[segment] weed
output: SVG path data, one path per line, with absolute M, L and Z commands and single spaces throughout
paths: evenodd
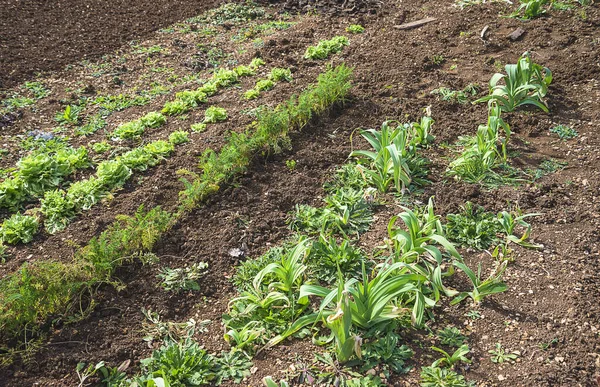
M 478 250 L 484 250 L 502 241 L 497 235 L 503 231 L 502 225 L 497 220 L 496 214 L 487 212 L 483 207 L 467 202 L 462 209 L 461 213 L 447 215 L 447 221 L 445 228 L 448 239 L 463 246 L 474 248 Z
M 25 82 L 23 87 L 27 90 L 32 93 L 35 99 L 41 99 L 46 97 L 50 94 L 50 90 L 46 88 L 44 84 L 41 82 L 34 81 L 32 82 Z
M 171 133 L 169 136 L 169 142 L 173 144 L 173 145 L 177 145 L 189 142 L 189 132 L 181 130 L 180 131 L 176 131 Z
M 464 344 L 456 347 L 459 348 L 451 355 L 442 349 L 436 347 L 432 347 L 432 349 L 442 354 L 444 357 L 437 360 L 432 364 L 432 367 L 447 366 L 454 369 L 459 362 L 468 363 L 472 363 L 466 356 L 470 351 L 468 345 Z
M 35 216 L 23 215 L 18 213 L 3 221 L 0 230 L 0 241 L 7 244 L 28 243 L 32 240 L 39 227 L 39 221 Z
M 200 262 L 187 267 L 174 269 L 169 268 L 165 268 L 156 276 L 162 280 L 161 286 L 168 291 L 192 290 L 196 291 L 201 289 L 197 281 L 199 279 L 206 274 L 206 269 L 208 268 L 208 264 L 204 262 Z
M 407 345 L 399 345 L 401 341 L 401 337 L 392 331 L 385 333 L 385 335 L 363 345 L 361 350 L 362 354 L 361 359 L 361 371 L 364 372 L 379 366 L 388 373 L 391 371 L 397 374 L 407 373 L 412 367 L 406 364 L 409 359 L 413 356 L 413 352 Z
M 328 284 L 333 284 L 338 276 L 338 271 L 342 272 L 345 279 L 354 277 L 360 274 L 362 265 L 366 260 L 362 252 L 357 248 L 351 245 L 349 241 L 345 239 L 338 243 L 335 238 L 321 235 L 318 240 L 314 243 L 310 252 L 306 260 L 311 276 L 323 283 Z
M 547 351 L 549 349 L 557 346 L 559 342 L 560 341 L 556 338 L 554 338 L 548 342 L 540 343 L 539 346 L 543 351 Z
M 470 98 L 474 96 L 478 93 L 478 87 L 472 84 L 468 84 L 463 90 L 454 90 L 444 87 L 437 88 L 431 91 L 430 94 L 439 96 L 442 101 L 453 102 L 463 104 L 468 103 Z
M 349 45 L 349 41 L 347 37 L 341 36 L 337 36 L 329 40 L 320 41 L 316 46 L 312 46 L 308 47 L 303 58 L 316 60 L 317 59 L 326 59 L 331 55 L 340 52 L 344 47 Z
M 435 65 L 435 66 L 439 66 L 446 62 L 446 60 L 443 55 L 439 54 L 435 54 L 437 55 L 433 55 L 430 59 L 431 63 Z
M 362 26 L 357 24 L 352 24 L 345 28 L 346 32 L 347 32 L 355 34 L 360 34 L 364 32 L 365 30 L 366 29 Z
M 557 125 L 553 127 L 549 129 L 549 131 L 558 135 L 560 139 L 570 139 L 574 138 L 578 136 L 578 132 L 574 129 L 568 126 L 564 125 Z
M 293 171 L 296 169 L 297 165 L 297 164 L 296 160 L 290 159 L 289 159 L 285 161 L 286 167 L 287 167 L 289 171 Z
M 464 344 L 467 339 L 467 337 L 463 335 L 459 329 L 455 327 L 447 327 L 439 331 L 437 335 L 442 345 L 447 345 L 453 347 L 459 347 Z
M 543 160 L 540 164 L 537 169 L 533 170 L 528 170 L 528 172 L 531 176 L 531 180 L 533 181 L 537 180 L 546 175 L 552 174 L 565 168 L 569 164 L 566 162 L 561 162 L 556 160 L 550 159 L 546 159 L 548 160 Z
M 524 53 L 516 64 L 510 64 L 505 66 L 506 75 L 501 73 L 497 73 L 493 75 L 489 83 L 490 91 L 489 95 L 475 101 L 473 103 L 494 101 L 502 111 L 509 112 L 515 110 L 517 107 L 525 105 L 533 105 L 541 109 L 545 112 L 549 112 L 547 106 L 543 103 L 543 99 L 546 95 L 550 84 L 553 78 L 550 70 L 533 62 L 529 53 Z M 504 85 L 498 83 L 504 79 Z
M 509 352 L 507 353 L 500 343 L 496 343 L 495 349 L 487 351 L 492 355 L 490 360 L 494 363 L 501 363 L 508 362 L 513 363 L 519 356 L 519 352 Z
M 67 105 L 64 111 L 57 114 L 55 118 L 58 123 L 62 124 L 77 125 L 80 119 L 79 115 L 82 113 L 83 107 L 79 105 Z
M 293 230 L 327 234 L 338 233 L 345 235 L 352 233 L 360 234 L 367 230 L 372 221 L 372 216 L 371 205 L 366 200 L 362 191 L 357 191 L 342 188 L 327 196 L 324 200 L 326 204 L 324 208 L 316 208 L 305 205 L 297 205 L 293 217 L 290 221 L 290 226 Z
M 482 317 L 479 311 L 475 310 L 471 310 L 464 315 L 472 320 L 476 320 Z
M 246 378 L 251 375 L 250 369 L 253 365 L 252 361 L 249 358 L 243 351 L 235 349 L 229 352 L 222 352 L 221 356 L 215 359 L 216 371 L 216 384 L 218 385 L 225 380 L 231 380 L 237 384 L 241 383 Z
M 228 3 L 224 4 L 218 8 L 213 9 L 209 11 L 204 15 L 200 17 L 189 19 L 186 21 L 189 23 L 194 23 L 203 22 L 214 25 L 233 24 L 239 24 L 265 16 L 265 10 L 253 3 L 249 2 L 244 4 L 232 3 Z
M 420 377 L 420 387 L 469 387 L 469 385 L 462 375 L 460 375 L 453 371 L 448 369 L 435 366 L 426 367 L 422 367 Z
M 281 260 L 288 246 L 283 247 L 274 247 L 268 250 L 266 253 L 255 259 L 250 259 L 243 262 L 236 268 L 236 271 L 231 280 L 239 291 L 249 290 L 252 282 L 260 270 L 270 264 Z
M 150 379 L 160 377 L 165 381 L 164 385 L 169 385 L 196 386 L 208 384 L 216 378 L 215 367 L 215 358 L 190 339 L 187 339 L 183 342 L 167 342 L 157 350 L 153 352 L 151 357 L 141 360 L 142 372 L 142 376 L 137 379 L 138 384 L 145 385 L 144 382 Z
M 75 128 L 74 131 L 76 135 L 82 136 L 86 136 L 92 134 L 106 126 L 106 122 L 103 117 L 99 114 L 93 116 L 89 119 L 87 124 Z

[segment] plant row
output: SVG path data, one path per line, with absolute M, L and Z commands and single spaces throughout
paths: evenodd
M 147 212 L 141 208 L 134 216 L 119 216 L 114 224 L 84 247 L 78 250 L 71 262 L 54 259 L 24 264 L 18 271 L 0 280 L 0 335 L 4 341 L 15 339 L 27 341 L 40 332 L 40 328 L 48 323 L 71 320 L 81 311 L 93 306 L 93 290 L 103 283 L 119 284 L 112 276 L 118 267 L 137 258 L 145 262 L 145 252 L 150 251 L 162 234 L 169 230 L 176 221 L 198 205 L 208 196 L 218 191 L 218 187 L 245 170 L 254 154 L 263 150 L 279 148 L 286 141 L 289 130 L 302 128 L 311 118 L 322 113 L 334 103 L 343 102 L 350 88 L 351 69 L 342 65 L 321 74 L 316 84 L 288 102 L 268 111 L 264 111 L 256 122 L 253 133 L 236 134 L 232 133 L 227 143 L 220 152 L 207 151 L 203 157 L 200 165 L 203 171 L 191 180 L 184 180 L 185 188 L 180 195 L 180 206 L 178 212 L 171 214 L 157 207 Z

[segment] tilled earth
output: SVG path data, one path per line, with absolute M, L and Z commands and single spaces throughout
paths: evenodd
M 75 364 L 103 360 L 114 366 L 129 358 L 134 365 L 153 351 L 143 341 L 141 307 L 159 311 L 166 320 L 207 319 L 214 321 L 197 339 L 212 352 L 227 349 L 219 319 L 235 291 L 229 281 L 237 261 L 227 252 L 246 245 L 246 257 L 253 258 L 285 239 L 290 233 L 286 225 L 287 213 L 298 203 L 319 205 L 323 184 L 352 150 L 349 138 L 357 127 L 378 127 L 384 119 L 417 120 L 428 105 L 433 115 L 436 145 L 425 154 L 433 163 L 422 201 L 434 194 L 438 214 L 456 213 L 466 201 L 474 202 L 493 212 L 518 204 L 524 212 L 542 214 L 531 219 L 534 241 L 543 245 L 538 251 L 515 247 L 515 258 L 506 271 L 507 292 L 485 300 L 477 309 L 483 318 L 469 321 L 464 314 L 473 307 L 466 304 L 438 307 L 433 331 L 453 323 L 468 333 L 474 364 L 460 371 L 480 386 L 595 386 L 600 364 L 600 234 L 600 194 L 599 76 L 600 12 L 596 6 L 587 7 L 585 18 L 577 11 L 552 12 L 546 17 L 525 23 L 498 16 L 511 12 L 497 3 L 458 9 L 448 1 L 384 2 L 375 12 L 336 16 L 308 16 L 290 29 L 273 35 L 258 52 L 270 66 L 293 67 L 295 83 L 268 97 L 269 104 L 281 101 L 306 86 L 323 67 L 302 59 L 305 47 L 342 32 L 348 24 L 360 23 L 366 27 L 365 35 L 350 36 L 351 43 L 334 61 L 344 61 L 356 71 L 351 100 L 293 136 L 293 150 L 281 155 L 255 161 L 248 173 L 191 214 L 166 235 L 155 252 L 161 258 L 161 265 L 125 267 L 117 275 L 127 286 L 121 293 L 107 287 L 99 290 L 97 307 L 87 319 L 50 331 L 46 344 L 28 364 L 16 363 L 0 371 L 0 383 L 9 386 L 76 386 Z M 523 52 L 531 51 L 534 61 L 552 69 L 555 77 L 549 92 L 550 113 L 524 110 L 505 115 L 515 133 L 511 140 L 514 166 L 534 168 L 547 158 L 569 163 L 566 168 L 531 183 L 490 190 L 444 178 L 444 172 L 453 150 L 441 145 L 454 143 L 460 135 L 472 135 L 486 118 L 485 105 L 461 105 L 437 100 L 429 91 L 443 85 L 457 90 L 476 82 L 485 94 L 487 82 L 500 64 L 514 63 Z M 117 213 L 132 213 L 140 204 L 172 206 L 181 187 L 174 172 L 180 167 L 191 167 L 204 148 L 223 142 L 219 138 L 226 129 L 241 130 L 249 122 L 235 103 L 235 91 L 227 91 L 218 97 L 233 113 L 227 127 L 210 132 L 146 176 L 144 181 L 116 195 L 109 208 L 103 206 L 85 215 L 61 235 L 40 238 L 32 245 L 13 252 L 17 258 L 2 270 L 11 271 L 24 260 L 55 256 L 69 257 L 71 246 L 60 239 L 73 239 L 81 243 L 102 230 Z M 162 265 L 178 266 L 203 260 L 211 266 L 200 293 L 170 294 L 157 287 L 156 273 Z M 255 358 L 256 372 L 243 385 L 259 386 L 264 375 L 278 375 L 298 358 L 309 361 L 316 349 L 307 339 L 280 346 Z M 400 209 L 390 204 L 379 209 L 373 229 L 360 239 L 367 251 L 380 244 L 386 234 L 387 220 Z M 419 368 L 432 362 L 432 353 L 417 350 L 413 371 L 392 381 L 393 385 L 417 386 Z M 488 352 L 498 343 L 522 354 L 515 364 L 494 364 Z M 547 132 L 557 124 L 571 125 L 580 135 L 566 142 Z M 489 268 L 491 257 L 464 250 L 465 260 L 473 267 L 479 262 Z M 436 20 L 413 30 L 398 30 L 395 25 L 434 16 Z M 426 331 L 406 332 L 407 343 L 417 349 L 416 339 L 429 346 Z M 506 36 L 520 26 L 526 33 L 516 42 Z M 119 115 L 119 121 L 138 116 L 142 109 Z M 16 133 L 29 129 L 18 121 L 10 130 Z M 287 159 L 297 160 L 297 168 L 292 171 L 284 164 Z M 142 108 L 150 112 L 162 102 Z M 488 30 L 483 40 L 479 35 L 486 25 Z M 442 64 L 431 59 L 442 56 Z

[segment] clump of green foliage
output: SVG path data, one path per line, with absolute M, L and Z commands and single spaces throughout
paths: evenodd
M 523 20 L 528 20 L 536 18 L 541 16 L 546 13 L 544 6 L 548 4 L 549 0 L 520 0 L 520 4 L 518 9 L 513 13 L 509 16 L 512 17 L 519 18 Z
M 5 179 L 0 185 L 0 207 L 16 210 L 26 201 L 43 196 L 46 191 L 57 188 L 66 178 L 77 170 L 82 169 L 90 165 L 87 151 L 84 147 L 76 148 L 61 146 L 56 151 L 48 152 L 42 151 L 33 153 L 20 159 L 17 163 L 17 168 L 12 177 Z
M 403 125 L 392 121 L 387 121 L 383 123 L 380 130 L 370 129 L 362 131 L 361 135 L 373 146 L 374 150 L 359 150 L 351 152 L 351 157 L 358 157 L 358 166 L 367 177 L 370 183 L 381 192 L 387 192 L 391 186 L 399 193 L 404 193 L 411 184 L 421 184 L 425 182 L 424 178 L 427 174 L 427 161 L 417 153 L 418 146 L 425 145 L 434 139 L 429 133 L 433 120 L 426 116 L 420 123 L 408 124 Z
M 291 82 L 293 78 L 292 75 L 291 70 L 288 68 L 272 68 L 270 73 L 269 76 L 269 80 L 270 80 L 274 82 L 279 82 L 284 81 Z
M 259 18 L 263 17 L 266 14 L 264 9 L 251 2 L 247 3 L 226 3 L 219 7 L 208 11 L 206 14 L 196 18 L 188 19 L 187 22 L 192 23 L 204 22 L 213 25 L 234 24 L 239 24 Z
M 467 339 L 458 328 L 454 327 L 447 327 L 437 332 L 439 333 L 437 335 L 440 340 L 441 344 L 457 348 L 463 345 Z
M 462 209 L 461 213 L 447 215 L 447 221 L 445 228 L 448 239 L 463 246 L 482 250 L 487 249 L 500 242 L 498 234 L 502 233 L 502 225 L 497 221 L 496 214 L 485 211 L 483 207 L 467 202 Z
M 478 93 L 478 87 L 472 84 L 468 84 L 463 90 L 453 90 L 446 87 L 442 87 L 432 90 L 430 94 L 439 96 L 442 101 L 444 101 L 463 104 L 468 103 L 470 98 L 474 96 Z
M 96 114 L 89 118 L 88 122 L 81 126 L 76 127 L 74 130 L 75 134 L 79 136 L 87 136 L 92 134 L 105 127 L 106 126 L 106 122 L 101 114 Z
M 93 143 L 92 146 L 92 150 L 96 153 L 101 154 L 106 152 L 111 149 L 112 149 L 112 145 L 110 145 L 107 141 L 103 141 L 101 142 Z
M 170 134 L 169 137 L 169 142 L 173 144 L 173 145 L 177 145 L 189 142 L 189 132 L 181 130 L 180 131 L 176 131 Z
M 358 24 L 353 24 L 346 27 L 346 32 L 352 33 L 355 34 L 360 34 L 364 32 L 365 30 L 366 29 L 362 26 Z
M 17 213 L 4 221 L 0 228 L 0 241 L 8 244 L 29 243 L 37 232 L 40 223 L 36 217 Z
M 491 104 L 488 114 L 488 120 L 487 125 L 479 125 L 476 137 L 466 139 L 466 145 L 464 150 L 461 155 L 450 163 L 447 173 L 457 179 L 473 183 L 477 183 L 482 182 L 492 184 L 504 181 L 504 177 L 494 170 L 507 164 L 508 158 L 507 145 L 509 141 L 511 133 L 510 127 L 501 117 L 501 108 L 494 104 Z
M 439 387 L 443 386 L 448 387 L 469 387 L 470 384 L 465 380 L 463 376 L 458 374 L 452 370 L 435 366 L 430 366 L 421 368 L 420 381 L 420 387 Z
M 208 264 L 204 262 L 199 262 L 188 267 L 172 269 L 170 268 L 164 268 L 157 276 L 162 280 L 161 285 L 164 289 L 169 291 L 176 290 L 174 291 L 187 290 L 200 290 L 200 286 L 197 281 L 199 279 L 205 275 Z
M 564 125 L 560 124 L 562 125 L 557 125 L 551 128 L 550 129 L 549 131 L 558 135 L 560 139 L 570 139 L 574 138 L 578 136 L 578 132 L 574 129 L 568 126 Z
M 520 106 L 528 105 L 532 105 L 541 109 L 545 112 L 549 111 L 543 100 L 546 95 L 553 78 L 552 73 L 549 69 L 533 62 L 529 53 L 524 53 L 516 64 L 509 64 L 505 66 L 506 74 L 498 73 L 494 74 L 489 82 L 490 94 L 473 102 L 494 102 L 502 111 L 509 112 L 514 110 Z M 499 83 L 503 80 L 504 84 Z
M 79 105 L 67 105 L 64 111 L 57 113 L 56 118 L 55 116 L 56 121 L 62 124 L 77 125 L 80 120 L 80 115 L 83 109 L 83 107 Z
M 205 112 L 205 117 L 203 123 L 217 123 L 226 120 L 228 117 L 226 109 L 218 107 L 219 106 L 210 106 Z
M 325 59 L 332 55 L 337 53 L 341 51 L 344 47 L 349 45 L 349 41 L 347 37 L 343 36 L 337 36 L 329 40 L 324 40 L 319 42 L 316 46 L 312 46 L 308 47 L 303 58 L 308 59 Z

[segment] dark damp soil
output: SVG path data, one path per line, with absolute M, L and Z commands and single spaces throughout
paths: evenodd
M 170 1 L 85 0 L 53 1 L 28 0 L 22 1 L 1 0 L 0 5 L 0 68 L 0 89 L 11 87 L 31 77 L 38 72 L 57 70 L 82 59 L 95 59 L 113 51 L 133 39 L 140 39 L 161 28 L 201 13 L 206 10 L 219 5 L 223 1 L 213 0 Z
M 211 320 L 206 333 L 197 334 L 198 341 L 213 353 L 227 349 L 219 319 L 235 292 L 229 280 L 239 260 L 228 253 L 233 248 L 245 248 L 245 258 L 255 258 L 290 235 L 286 222 L 290 210 L 298 203 L 319 205 L 323 184 L 337 167 L 345 162 L 352 148 L 349 138 L 353 133 L 354 147 L 359 145 L 354 129 L 379 126 L 384 119 L 417 120 L 429 106 L 434 120 L 435 145 L 425 152 L 431 160 L 430 181 L 418 198 L 422 202 L 435 195 L 437 214 L 456 213 L 466 201 L 474 202 L 493 212 L 518 205 L 523 212 L 542 214 L 531 219 L 533 240 L 544 247 L 535 251 L 514 246 L 515 259 L 505 273 L 508 291 L 485 300 L 481 305 L 439 305 L 432 331 L 454 324 L 468 334 L 474 364 L 460 371 L 480 386 L 595 386 L 600 364 L 600 232 L 600 134 L 598 124 L 600 116 L 598 50 L 600 12 L 596 6 L 586 8 L 585 18 L 577 11 L 551 12 L 547 17 L 525 23 L 498 17 L 511 11 L 494 3 L 460 10 L 447 1 L 385 2 L 377 13 L 348 16 L 307 16 L 298 25 L 269 37 L 258 51 L 270 66 L 293 67 L 297 82 L 281 93 L 265 94 L 272 105 L 305 87 L 323 68 L 323 64 L 302 60 L 305 47 L 342 32 L 348 24 L 360 23 L 367 28 L 364 35 L 350 36 L 351 45 L 336 57 L 356 69 L 351 99 L 293 136 L 292 149 L 282 154 L 254 160 L 248 172 L 188 216 L 164 237 L 154 253 L 162 259 L 158 265 L 135 264 L 122 268 L 117 276 L 127 286 L 119 292 L 110 287 L 98 289 L 96 309 L 84 320 L 49 331 L 46 343 L 29 363 L 18 362 L 0 371 L 0 384 L 15 386 L 76 386 L 75 366 L 79 361 L 94 362 L 102 360 L 114 366 L 131 359 L 131 373 L 152 350 L 143 340 L 141 307 L 159 311 L 166 321 Z M 458 90 L 471 83 L 479 84 L 482 95 L 492 74 L 505 63 L 514 63 L 524 51 L 530 51 L 535 61 L 551 68 L 555 76 L 548 99 L 550 114 L 526 109 L 505 115 L 515 134 L 511 137 L 515 166 L 535 168 L 544 160 L 553 159 L 568 163 L 566 168 L 531 183 L 490 190 L 443 177 L 452 150 L 444 144 L 453 144 L 460 135 L 472 134 L 486 118 L 485 106 L 438 101 L 429 91 L 443 85 Z M 207 147 L 202 141 L 218 147 L 225 129 L 240 130 L 249 122 L 234 105 L 233 91 L 226 91 L 220 101 L 235 111 L 228 125 L 207 133 L 146 177 L 139 187 L 130 186 L 116 196 L 113 203 L 87 213 L 63 235 L 56 235 L 19 250 L 17 259 L 44 259 L 36 253 L 43 249 L 45 256 L 69 255 L 64 239 L 71 233 L 81 232 L 79 243 L 100 232 L 116 213 L 132 213 L 139 204 L 173 206 L 180 187 L 175 172 L 179 167 L 193 168 L 198 154 Z M 288 342 L 254 359 L 255 372 L 243 385 L 260 386 L 262 377 L 281 374 L 298 360 L 310 361 L 318 349 L 307 340 Z M 180 267 L 200 260 L 209 263 L 210 269 L 198 292 L 173 294 L 159 289 L 156 275 L 163 266 Z M 431 364 L 433 353 L 420 349 L 417 340 L 429 348 L 427 331 L 406 332 L 406 341 L 416 352 L 411 373 L 390 380 L 394 386 L 416 386 L 420 367 Z M 389 218 L 401 210 L 391 203 L 378 209 L 373 227 L 359 242 L 367 251 L 382 243 Z M 522 354 L 515 364 L 493 364 L 488 353 L 497 344 Z M 579 137 L 564 142 L 547 130 L 556 124 L 570 125 L 579 132 Z M 485 254 L 462 250 L 468 265 L 490 268 L 491 258 Z M 413 30 L 397 30 L 395 25 L 429 16 L 438 20 Z M 518 42 L 505 37 L 519 26 L 527 31 Z M 475 308 L 482 317 L 473 321 L 464 315 Z M 289 170 L 284 161 L 296 159 L 297 169 Z M 489 29 L 484 41 L 479 34 L 486 25 Z M 148 105 L 134 112 L 150 111 L 157 106 Z M 440 65 L 432 62 L 434 56 L 445 58 Z M 17 124 L 12 130 L 26 130 Z

